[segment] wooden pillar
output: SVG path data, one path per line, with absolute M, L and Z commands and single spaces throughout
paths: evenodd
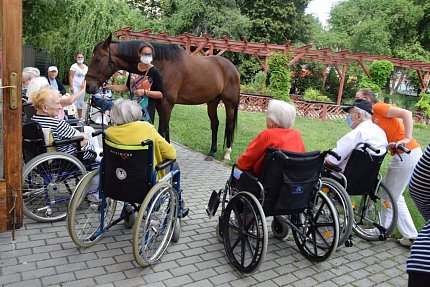
M 322 90 L 324 90 L 326 82 L 327 72 L 326 74 L 327 66 L 328 65 L 324 64 L 323 73 L 323 79 L 322 86 Z
M 337 101 L 337 105 L 340 105 L 342 97 L 344 84 L 346 75 L 347 64 L 344 64 L 342 70 L 341 79 L 339 88 Z

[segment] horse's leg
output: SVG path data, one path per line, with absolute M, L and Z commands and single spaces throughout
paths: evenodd
M 217 97 L 211 101 L 207 103 L 207 110 L 208 114 L 211 124 L 212 138 L 211 147 L 209 152 L 208 155 L 205 160 L 212 160 L 212 159 L 214 155 L 217 150 L 217 136 L 218 132 L 219 122 L 217 114 L 217 108 L 220 101 L 220 97 Z
M 169 123 L 171 115 L 171 111 L 172 111 L 174 104 L 170 104 L 166 101 L 164 101 L 157 106 L 157 110 L 159 115 L 159 124 L 158 131 L 162 137 L 163 136 L 170 144 L 169 129 Z
M 226 152 L 224 158 L 224 160 L 230 161 L 230 156 L 232 149 L 232 144 L 234 136 L 234 131 L 236 126 L 237 116 L 237 112 L 238 104 L 234 104 L 227 102 L 228 103 L 223 103 L 225 104 L 226 118 L 225 139 Z

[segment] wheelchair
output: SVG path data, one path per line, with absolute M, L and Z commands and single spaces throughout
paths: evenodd
M 134 224 L 132 245 L 134 258 L 140 266 L 145 267 L 157 261 L 165 251 L 171 241 L 175 242 L 179 241 L 181 220 L 189 212 L 184 207 L 180 185 L 180 170 L 174 168 L 176 160 L 166 160 L 154 167 L 153 162 L 153 144 L 152 140 L 146 140 L 140 145 L 119 145 L 104 137 L 103 144 L 103 156 L 100 168 L 89 173 L 82 178 L 73 194 L 69 204 L 67 220 L 68 231 L 73 241 L 78 247 L 85 248 L 92 246 L 101 239 L 103 234 L 116 224 L 124 220 L 127 226 L 131 227 L 130 217 L 137 213 Z M 126 202 L 118 218 L 114 220 L 118 201 Z M 157 182 L 157 174 L 163 175 Z
M 349 196 L 351 204 L 347 206 L 352 210 L 353 214 L 352 221 L 352 231 L 361 238 L 368 241 L 384 241 L 392 233 L 397 222 L 398 212 L 397 205 L 389 191 L 382 181 L 382 177 L 379 171 L 386 153 L 379 155 L 380 151 L 366 143 L 358 143 L 353 150 L 343 173 L 338 168 L 327 166 L 323 166 L 323 174 L 330 179 L 339 183 L 331 188 L 329 193 L 339 198 L 343 198 L 347 203 Z M 384 209 L 389 216 L 382 217 L 380 212 Z M 400 146 L 399 149 L 409 153 L 404 147 Z M 371 150 L 378 155 L 369 154 L 369 150 Z M 346 207 L 339 207 L 341 209 Z
M 109 125 L 110 121 L 109 113 L 106 113 L 102 108 L 97 105 L 94 99 L 97 95 L 102 98 L 99 93 L 94 95 L 90 95 L 87 100 L 85 113 L 84 122 L 85 125 L 89 125 L 93 124 L 100 125 Z M 113 100 L 111 95 L 107 95 L 105 99 L 109 102 L 112 102 Z
M 231 175 L 224 188 L 218 191 L 213 191 L 206 210 L 209 217 L 214 216 L 220 203 L 222 207 L 216 230 L 218 238 L 223 242 L 225 251 L 231 265 L 242 273 L 251 273 L 258 269 L 264 259 L 267 250 L 268 240 L 268 232 L 265 216 L 274 216 L 271 227 L 275 238 L 282 238 L 286 236 L 290 228 L 295 242 L 300 252 L 308 259 L 315 262 L 320 262 L 330 258 L 337 248 L 339 237 L 339 224 L 335 206 L 321 189 L 320 171 L 327 153 L 337 156 L 334 152 L 328 151 L 322 153 L 318 151 L 303 153 L 297 153 L 269 148 L 266 154 L 259 178 L 255 177 L 245 170 L 241 173 L 239 179 L 236 179 L 237 167 L 233 165 Z
M 95 152 L 91 151 L 82 151 L 79 143 L 83 140 L 82 136 L 52 142 L 52 144 L 46 144 L 45 137 L 46 137 L 40 124 L 34 121 L 28 120 L 23 123 L 22 133 L 23 137 L 22 141 L 24 166 L 22 178 L 23 182 L 22 188 L 23 210 L 24 215 L 29 218 L 38 222 L 52 222 L 61 220 L 66 217 L 68 202 L 73 191 L 78 183 L 88 171 L 94 169 L 98 164 L 91 160 L 97 156 Z M 77 150 L 74 155 L 62 152 L 57 152 L 56 147 L 70 144 L 76 144 Z M 84 152 L 88 152 L 92 153 L 92 159 L 88 160 L 83 160 Z

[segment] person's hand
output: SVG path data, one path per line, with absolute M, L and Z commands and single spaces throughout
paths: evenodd
M 69 93 L 65 93 L 64 96 L 66 97 L 70 97 L 70 94 Z
M 405 138 L 401 140 L 396 143 L 396 147 L 400 145 L 406 146 L 410 141 L 411 139 L 409 138 Z
M 112 89 L 112 85 L 107 84 L 103 86 L 104 89 L 108 89 L 111 90 Z
M 73 86 L 70 86 L 70 91 L 73 95 L 74 94 L 74 90 Z
M 145 90 L 143 89 L 137 89 L 134 94 L 137 96 L 141 97 L 142 96 L 145 94 Z

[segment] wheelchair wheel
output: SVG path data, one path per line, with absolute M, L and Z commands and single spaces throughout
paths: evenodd
M 112 221 L 116 209 L 117 201 L 109 198 L 103 198 L 103 194 L 99 199 L 98 185 L 99 179 L 99 170 L 94 170 L 86 175 L 79 183 L 73 195 L 69 204 L 69 211 L 67 219 L 67 225 L 69 233 L 74 243 L 79 247 L 84 248 L 92 246 L 100 239 L 102 234 L 106 231 L 105 229 Z M 103 214 L 103 223 L 101 219 Z
M 216 226 L 216 234 L 219 241 L 220 242 L 222 243 L 224 239 L 223 238 L 222 233 L 221 235 L 220 225 L 219 221 Z
M 327 195 L 334 205 L 337 211 L 339 224 L 339 239 L 338 246 L 343 245 L 350 237 L 351 232 L 353 227 L 353 218 L 354 214 L 353 212 L 351 200 L 348 194 L 342 185 L 336 181 L 330 178 L 321 177 L 322 185 L 321 190 Z
M 392 232 L 397 222 L 398 213 L 397 206 L 391 194 L 383 183 L 381 183 L 375 195 L 368 195 L 358 196 L 353 198 L 354 216 L 354 223 L 353 230 L 359 237 L 369 241 L 385 240 Z
M 268 236 L 266 220 L 261 204 L 251 193 L 245 192 L 240 192 L 232 197 L 228 203 L 223 216 L 223 225 L 221 227 L 224 245 L 227 256 L 232 265 L 241 272 L 246 273 L 251 273 L 258 269 L 264 259 L 267 250 L 268 240 Z
M 152 188 L 146 196 L 140 208 L 136 223 L 135 223 L 133 235 L 133 250 L 134 258 L 140 266 L 145 267 L 153 263 L 159 259 L 165 251 L 173 235 L 178 214 L 178 207 L 179 203 L 178 194 L 167 182 L 159 182 Z
M 284 223 L 281 218 L 277 217 L 279 216 L 274 216 L 273 220 L 271 224 L 272 234 L 273 232 L 274 237 L 280 240 L 284 239 L 288 234 L 289 232 L 289 228 L 288 224 Z
M 42 154 L 34 158 L 25 165 L 23 169 L 23 185 L 22 189 L 23 209 L 23 213 L 30 219 L 40 222 L 50 222 L 62 220 L 67 216 L 67 206 L 70 198 L 77 184 L 86 173 L 85 166 L 75 157 L 66 153 L 56 152 Z
M 336 209 L 331 201 L 322 191 L 318 191 L 314 200 L 304 212 L 299 214 L 295 214 L 291 216 L 291 222 L 299 229 L 293 228 L 292 229 L 293 236 L 297 246 L 302 254 L 308 259 L 315 262 L 321 262 L 331 257 L 336 250 L 339 238 L 339 226 Z
M 180 237 L 181 225 L 181 220 L 182 219 L 178 218 L 176 219 L 176 223 L 172 237 L 172 241 L 174 242 L 178 242 Z
M 136 218 L 136 213 L 134 213 L 128 216 L 128 217 L 124 219 L 124 225 L 128 228 L 133 228 Z M 125 213 L 126 212 L 130 213 L 132 212 L 134 208 L 129 204 L 125 204 L 123 208 Z

